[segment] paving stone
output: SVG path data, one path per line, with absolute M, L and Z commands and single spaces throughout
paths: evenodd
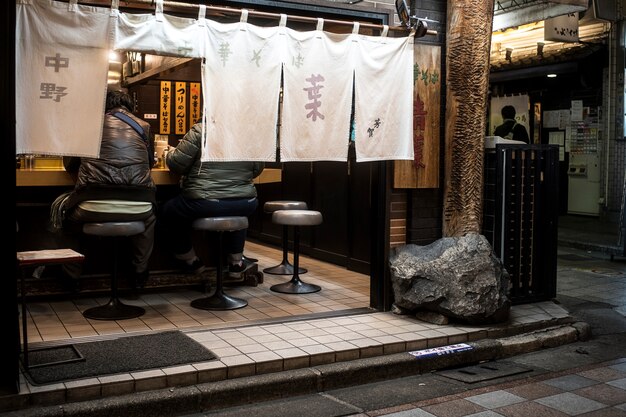
M 566 393 L 558 394 L 553 396 L 541 398 L 535 401 L 539 403 L 558 410 L 570 415 L 576 415 L 605 408 L 607 406 L 594 400 L 591 400 L 569 392 L 564 392 Z
M 523 398 L 505 391 L 500 390 L 470 397 L 466 397 L 465 399 L 481 406 L 488 409 L 492 409 L 501 407 L 525 401 L 525 399 Z

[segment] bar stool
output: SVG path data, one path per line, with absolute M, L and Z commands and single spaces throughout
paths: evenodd
M 276 275 L 293 275 L 293 266 L 288 259 L 288 225 L 283 225 L 282 242 L 282 249 L 283 253 L 282 262 L 278 265 L 271 267 L 265 268 L 263 272 Z M 306 202 L 285 200 L 278 200 L 276 201 L 269 201 L 264 204 L 264 212 L 269 213 L 273 213 L 279 210 L 305 210 L 308 208 Z M 304 268 L 299 268 L 298 273 L 303 274 L 308 271 Z
M 299 248 L 300 226 L 312 226 L 322 224 L 322 215 L 319 211 L 307 210 L 276 210 L 272 216 L 273 223 L 281 224 L 285 226 L 294 226 L 294 255 L 293 274 L 292 278 L 289 282 L 280 284 L 273 285 L 270 289 L 275 292 L 291 294 L 301 294 L 312 293 L 320 291 L 322 287 L 312 284 L 308 284 L 301 281 L 299 277 Z
M 143 221 L 131 221 L 129 222 L 117 222 L 85 223 L 83 226 L 83 233 L 94 236 L 113 238 L 113 268 L 111 276 L 111 292 L 110 301 L 105 305 L 89 308 L 83 312 L 83 316 L 89 319 L 102 320 L 120 320 L 136 318 L 145 314 L 145 310 L 141 307 L 124 304 L 118 297 L 118 261 L 119 241 L 123 238 L 136 235 L 145 231 L 145 225 Z
M 192 225 L 193 229 L 208 232 L 218 232 L 218 246 L 216 262 L 217 268 L 216 287 L 215 291 L 211 296 L 197 299 L 192 301 L 190 305 L 195 308 L 206 310 L 229 310 L 241 308 L 248 305 L 247 301 L 237 298 L 229 296 L 223 292 L 223 272 L 222 261 L 223 233 L 241 230 L 248 228 L 248 221 L 247 217 L 241 216 L 228 216 L 224 217 L 213 217 L 199 218 L 193 221 Z

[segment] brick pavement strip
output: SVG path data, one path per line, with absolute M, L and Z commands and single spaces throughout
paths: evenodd
M 474 389 L 464 390 L 454 394 L 403 405 L 356 414 L 350 417 L 447 417 L 452 415 L 459 417 L 474 415 L 517 417 L 539 416 L 546 417 L 563 417 L 575 415 L 586 417 L 626 417 L 626 357 L 616 360 L 559 371 Z

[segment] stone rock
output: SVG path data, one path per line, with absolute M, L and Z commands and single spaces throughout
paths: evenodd
M 495 255 L 489 243 L 485 237 L 476 233 L 470 233 L 462 237 L 446 237 L 425 246 L 409 244 L 392 249 L 390 257 L 391 278 L 394 294 L 394 306 L 396 310 L 416 312 L 422 310 L 438 313 L 457 321 L 473 324 L 494 323 L 507 321 L 510 309 L 510 302 L 507 296 L 510 284 L 509 275 Z
M 429 311 L 421 311 L 423 310 L 415 312 L 415 317 L 419 320 L 434 324 L 441 325 L 449 325 L 449 318 L 442 314 Z

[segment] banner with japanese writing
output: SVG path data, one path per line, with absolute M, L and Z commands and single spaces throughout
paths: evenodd
M 352 94 L 353 74 L 350 55 L 350 42 L 348 36 L 328 33 L 318 30 L 311 32 L 298 32 L 287 28 L 287 53 L 284 63 L 283 101 L 280 134 L 280 161 L 314 161 L 318 160 L 337 161 L 346 161 L 348 156 Z
M 356 50 L 354 57 L 355 87 L 355 145 L 357 162 L 383 160 L 414 160 L 413 130 L 413 37 L 395 38 L 353 35 L 352 45 Z
M 62 2 L 35 0 L 24 1 L 18 0 L 16 4 L 16 154 L 29 153 L 55 155 L 99 157 L 107 84 L 109 44 L 112 37 L 111 10 Z
M 196 122 L 200 121 L 201 107 L 201 87 L 200 83 L 190 83 L 189 93 L 190 121 L 190 129 Z
M 169 81 L 160 81 L 159 102 L 160 102 L 159 109 L 159 121 L 160 127 L 159 134 L 170 134 L 173 121 L 171 113 L 171 103 L 173 94 L 171 86 L 173 82 Z
M 238 160 L 261 161 L 275 161 L 281 70 L 281 51 L 278 27 L 268 28 L 257 27 L 243 22 L 231 24 L 223 24 L 207 20 L 207 46 L 205 52 L 206 59 L 202 67 L 205 131 L 205 140 L 203 144 L 202 161 L 229 161 Z
M 187 109 L 186 105 L 187 91 L 187 82 L 175 82 L 175 116 L 176 124 L 175 133 L 184 135 L 188 131 L 187 122 Z

